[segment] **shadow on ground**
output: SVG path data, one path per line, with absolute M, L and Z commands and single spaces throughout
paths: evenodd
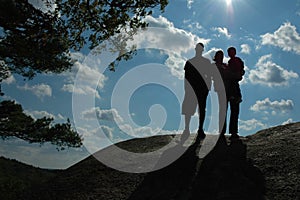
M 150 200 L 154 199 L 169 200 L 194 200 L 198 199 L 205 200 L 254 200 L 264 200 L 265 184 L 264 178 L 260 170 L 253 165 L 247 158 L 247 146 L 239 139 L 227 143 L 226 136 L 220 136 L 215 146 L 205 158 L 201 159 L 197 156 L 202 143 L 198 138 L 194 144 L 190 146 L 182 156 L 170 165 L 160 170 L 149 173 L 127 200 Z M 163 154 L 162 159 L 172 154 L 172 152 L 182 150 L 183 146 L 179 144 Z

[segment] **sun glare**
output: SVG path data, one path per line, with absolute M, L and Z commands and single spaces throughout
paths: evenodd
M 227 6 L 230 6 L 232 4 L 232 0 L 225 0 Z

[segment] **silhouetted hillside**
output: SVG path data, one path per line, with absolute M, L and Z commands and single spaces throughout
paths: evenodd
M 2 158 L 0 160 L 0 182 L 1 186 L 0 199 L 72 199 L 127 200 L 160 199 L 165 200 L 174 199 L 222 199 L 235 200 L 251 199 L 298 200 L 300 195 L 300 122 L 276 127 L 260 131 L 253 135 L 230 142 L 226 137 L 220 137 L 215 147 L 206 157 L 199 159 L 198 154 L 202 142 L 192 145 L 180 158 L 170 165 L 160 170 L 148 173 L 125 173 L 107 167 L 92 156 L 87 158 L 66 170 L 58 171 L 41 170 L 13 161 Z M 173 136 L 167 135 L 136 139 L 117 144 L 123 148 L 135 152 L 146 152 L 155 150 L 170 142 Z M 169 156 L 166 151 L 163 156 Z M 175 150 L 181 146 L 174 146 Z
M 15 160 L 7 159 L 3 157 L 0 157 L 0 199 L 6 200 L 13 199 L 28 199 L 32 196 L 35 191 L 31 188 L 39 188 L 42 184 L 46 184 L 47 181 L 56 176 L 58 170 L 47 170 L 38 168 L 28 165 L 22 163 Z

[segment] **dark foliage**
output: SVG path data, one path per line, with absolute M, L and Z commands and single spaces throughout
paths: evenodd
M 0 96 L 5 94 L 1 91 L 1 82 L 13 74 L 18 74 L 30 80 L 39 73 L 60 73 L 71 68 L 74 62 L 70 56 L 70 52 L 74 50 L 79 50 L 87 45 L 92 49 L 100 44 L 104 41 L 109 41 L 109 50 L 115 52 L 119 52 L 119 56 L 116 60 L 116 64 L 123 59 L 128 60 L 135 54 L 135 46 L 128 49 L 127 42 L 135 34 L 137 29 L 146 27 L 147 25 L 143 20 L 144 16 L 151 15 L 154 8 L 160 5 L 160 11 L 163 11 L 168 2 L 167 0 L 70 0 L 41 0 L 49 7 L 48 11 L 42 10 L 36 8 L 26 0 L 0 0 Z M 35 120 L 24 114 L 21 106 L 10 101 L 5 101 L 1 103 L 0 120 L 0 135 L 2 138 L 17 137 L 28 141 L 32 143 L 41 143 L 50 142 L 63 148 L 65 146 L 76 147 L 81 146 L 81 139 L 75 131 L 71 130 L 70 122 L 63 124 L 58 124 L 51 126 L 53 119 L 44 117 L 40 119 Z M 115 61 L 109 67 L 113 72 L 115 68 Z M 105 49 L 105 45 L 100 47 Z
M 30 79 L 34 77 L 38 73 L 59 73 L 68 69 L 72 66 L 72 62 L 68 54 L 69 48 L 69 44 L 68 33 L 63 24 L 64 22 L 51 13 L 46 13 L 34 8 L 27 0 L 0 0 L 0 25 L 3 29 L 4 34 L 0 37 L 0 81 L 6 78 L 11 73 L 16 73 Z
M 56 7 L 54 10 L 42 11 L 34 7 L 26 0 L 0 0 L 0 28 L 2 28 L 0 36 L 0 83 L 12 73 L 16 73 L 30 79 L 34 77 L 37 73 L 59 73 L 71 68 L 72 62 L 69 52 L 73 50 L 79 50 L 87 44 L 91 49 L 97 46 L 102 42 L 117 34 L 121 35 L 123 43 L 118 36 L 116 42 L 111 42 L 113 51 L 123 51 L 127 41 L 136 29 L 148 26 L 143 20 L 144 17 L 152 14 L 152 9 L 160 4 L 160 10 L 163 11 L 168 2 L 167 0 L 109 0 L 105 1 L 101 0 L 44 0 L 44 3 L 49 6 L 55 3 Z M 129 59 L 131 58 L 130 54 L 134 53 L 134 47 L 127 53 L 120 53 L 120 58 Z M 114 70 L 114 65 L 111 65 L 111 69 Z
M 80 147 L 82 144 L 82 139 L 76 131 L 72 130 L 70 122 L 59 124 L 52 125 L 54 119 L 45 117 L 36 120 L 29 116 L 24 113 L 21 105 L 17 104 L 12 101 L 2 101 L 0 104 L 0 136 L 4 139 L 15 137 L 22 139 L 31 143 L 36 143 L 43 144 L 49 142 L 54 145 L 57 145 L 57 149 L 63 150 L 66 147 Z
M 120 32 L 126 27 L 133 29 L 146 27 L 146 23 L 141 20 L 146 16 L 152 14 L 152 9 L 160 4 L 160 10 L 163 11 L 168 2 L 167 0 L 90 0 L 71 0 L 67 1 L 61 0 L 56 0 L 57 9 L 64 17 L 64 21 L 66 26 L 69 31 L 69 36 L 72 41 L 73 48 L 80 49 L 89 40 L 91 49 L 99 45 L 99 43 Z M 85 33 L 88 33 L 88 37 L 86 37 Z

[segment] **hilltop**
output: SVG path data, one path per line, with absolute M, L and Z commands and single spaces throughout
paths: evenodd
M 36 168 L 11 160 L 0 158 L 0 199 L 85 199 L 115 200 L 160 199 L 240 199 L 270 199 L 274 200 L 299 199 L 300 195 L 300 122 L 262 130 L 250 136 L 244 137 L 231 143 L 227 138 L 219 138 L 218 142 L 214 149 L 204 158 L 199 158 L 198 153 L 202 143 L 193 145 L 177 160 L 169 166 L 157 171 L 146 173 L 129 173 L 121 172 L 106 166 L 91 156 L 65 170 L 45 170 Z M 134 152 L 145 152 L 152 151 L 169 143 L 174 136 L 169 135 L 130 140 L 119 143 L 118 146 Z

